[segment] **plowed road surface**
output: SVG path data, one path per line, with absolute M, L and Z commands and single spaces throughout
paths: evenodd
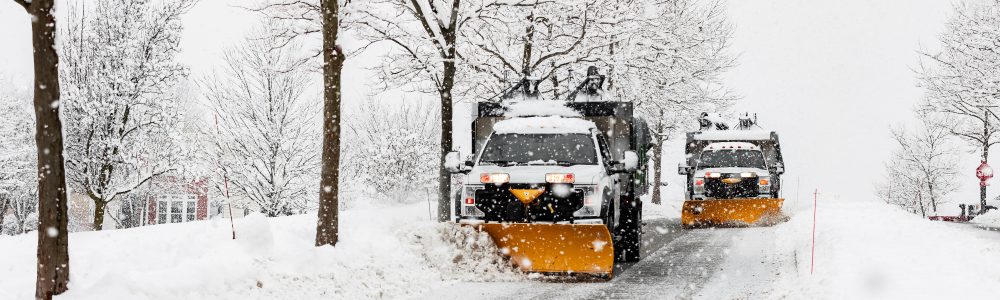
M 678 220 L 646 220 L 643 236 L 644 243 L 642 260 L 636 263 L 617 264 L 614 279 L 606 282 L 572 278 L 548 278 L 522 282 L 462 282 L 418 297 L 424 299 L 603 299 L 737 299 L 766 297 L 771 283 L 779 277 L 781 264 L 793 257 L 778 257 L 766 249 L 767 242 L 773 238 L 773 228 L 749 228 L 681 229 Z M 731 251 L 732 246 L 739 243 L 739 251 Z M 726 263 L 730 260 L 738 260 L 738 263 Z

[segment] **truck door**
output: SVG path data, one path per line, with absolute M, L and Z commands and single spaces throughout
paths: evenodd
M 620 200 L 621 183 L 620 182 L 621 174 L 610 174 L 610 179 L 612 181 L 608 183 L 607 188 L 610 189 L 612 195 L 611 204 L 609 208 L 614 215 L 614 221 L 617 225 L 620 215 L 618 207 L 618 203 Z M 598 142 L 598 146 L 605 170 L 610 170 L 613 159 L 609 147 L 609 145 L 604 135 L 599 130 L 596 134 Z

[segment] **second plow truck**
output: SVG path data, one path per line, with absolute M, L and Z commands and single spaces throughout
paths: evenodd
M 740 124 L 731 129 L 716 117 L 702 114 L 699 131 L 687 133 L 685 153 L 687 159 L 679 165 L 678 172 L 687 177 L 687 191 L 682 210 L 682 223 L 685 228 L 709 225 L 769 225 L 783 220 L 780 176 L 785 172 L 777 132 L 765 131 L 756 126 L 756 116 L 752 118 L 747 114 L 740 118 Z
M 639 261 L 642 207 L 637 195 L 645 192 L 644 155 L 650 146 L 648 130 L 644 121 L 633 116 L 631 102 L 573 102 L 533 100 L 529 97 L 507 97 L 505 103 L 483 102 L 475 104 L 475 114 L 471 129 L 473 158 L 462 160 L 456 151 L 447 155 L 446 166 L 454 172 L 465 174 L 464 184 L 456 197 L 454 209 L 457 222 L 487 232 L 504 255 L 522 271 L 548 273 L 589 274 L 611 279 L 614 261 Z M 526 81 L 524 89 L 532 86 Z

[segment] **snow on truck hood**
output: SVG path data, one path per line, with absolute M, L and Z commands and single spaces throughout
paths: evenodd
M 467 177 L 466 184 L 481 184 L 479 177 L 483 173 L 505 173 L 510 175 L 510 183 L 546 183 L 545 175 L 549 173 L 573 173 L 576 179 L 574 184 L 597 184 L 604 173 L 604 169 L 599 165 L 584 165 L 562 166 L 553 165 L 535 166 L 512 166 L 506 167 L 491 165 L 476 165 L 470 172 Z
M 596 126 L 593 122 L 577 118 L 569 118 L 557 116 L 551 116 L 547 117 L 520 117 L 500 121 L 494 124 L 493 129 L 495 134 L 519 133 L 526 134 L 558 134 L 581 133 L 589 133 L 591 129 L 596 128 Z

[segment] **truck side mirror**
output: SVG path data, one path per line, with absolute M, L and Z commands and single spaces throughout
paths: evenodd
M 776 164 L 774 168 L 774 173 L 781 175 L 782 174 L 785 172 L 784 168 L 782 164 Z
M 444 164 L 444 166 L 448 172 L 455 173 L 464 173 L 467 166 L 471 165 L 471 161 L 463 161 L 460 157 L 459 152 L 452 151 L 446 154 Z
M 624 151 L 622 163 L 624 164 L 624 168 L 626 172 L 634 172 L 638 169 L 639 161 L 638 155 L 633 151 Z

